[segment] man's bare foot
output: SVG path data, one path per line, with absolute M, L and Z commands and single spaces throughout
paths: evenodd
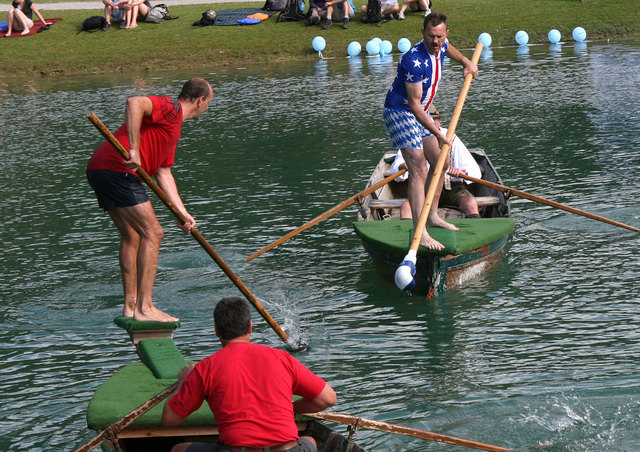
M 441 243 L 429 236 L 429 235 L 425 230 L 422 235 L 420 243 L 420 246 L 424 247 L 431 250 L 441 250 L 445 248 L 445 246 L 441 244 Z
M 459 230 L 456 226 L 444 220 L 438 216 L 430 215 L 428 222 L 428 225 L 432 227 L 438 227 L 455 231 Z
M 141 312 L 141 310 L 136 310 L 133 316 L 135 321 L 147 321 L 170 322 L 174 322 L 180 320 L 154 307 L 145 311 L 146 312 Z

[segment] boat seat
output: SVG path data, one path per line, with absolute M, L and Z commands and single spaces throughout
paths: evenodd
M 407 199 L 403 198 L 397 199 L 390 199 L 386 200 L 376 199 L 371 199 L 368 204 L 369 208 L 374 209 L 394 209 L 400 208 L 402 204 Z M 475 198 L 478 205 L 480 207 L 492 205 L 496 205 L 500 204 L 500 198 L 493 196 L 485 196 L 481 197 L 477 197 Z
M 477 203 L 479 207 L 493 205 L 497 205 L 501 203 L 501 201 L 499 197 L 495 196 L 484 196 L 480 197 L 475 197 Z
M 378 199 L 370 199 L 368 206 L 373 209 L 385 209 L 400 208 L 406 199 L 404 198 L 397 199 L 390 199 L 386 200 Z

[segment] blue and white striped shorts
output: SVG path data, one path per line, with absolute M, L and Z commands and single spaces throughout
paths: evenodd
M 423 149 L 423 139 L 432 135 L 430 131 L 420 124 L 412 113 L 408 111 L 394 109 L 384 108 L 383 113 L 383 117 L 392 142 L 392 147 L 399 149 L 410 148 L 419 149 Z

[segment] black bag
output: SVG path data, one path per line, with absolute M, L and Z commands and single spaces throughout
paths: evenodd
M 193 26 L 209 26 L 214 25 L 215 21 L 216 21 L 217 15 L 216 11 L 210 9 L 202 13 L 202 18 L 194 23 L 193 22 Z
M 286 7 L 288 3 L 288 0 L 266 0 L 262 10 L 269 11 L 283 11 Z
M 302 0 L 288 0 L 284 10 L 279 13 L 276 23 L 282 20 L 293 21 L 298 21 L 304 19 L 305 15 L 301 7 Z
M 362 18 L 363 22 L 370 23 L 379 23 L 382 19 L 381 6 L 381 2 L 378 0 L 368 0 L 367 6 L 367 10 L 366 15 Z
M 104 16 L 91 16 L 83 21 L 81 30 L 77 33 L 79 33 L 83 31 L 92 32 L 97 30 L 101 30 L 107 22 Z

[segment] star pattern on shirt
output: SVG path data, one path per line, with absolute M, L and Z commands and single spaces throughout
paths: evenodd
M 413 81 L 413 73 L 412 75 L 409 71 L 408 73 L 407 71 L 405 79 L 407 81 Z
M 424 62 L 419 59 L 415 59 L 413 60 L 414 66 L 415 67 L 420 67 L 421 63 L 422 65 L 423 63 Z

